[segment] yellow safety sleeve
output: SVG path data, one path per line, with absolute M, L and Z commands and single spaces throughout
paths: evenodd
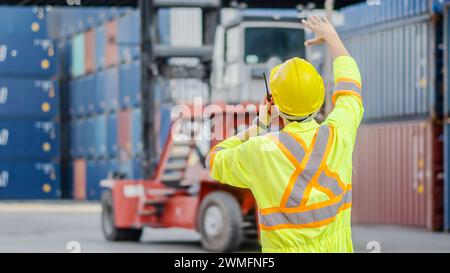
M 243 142 L 237 137 L 233 136 L 216 145 L 209 153 L 206 160 L 206 166 L 209 168 L 211 177 L 220 182 L 228 184 L 232 186 L 243 188 L 250 188 L 251 177 L 249 171 L 248 164 L 250 159 L 249 157 L 252 153 L 250 151 L 251 141 Z
M 350 146 L 353 147 L 358 127 L 362 119 L 364 110 L 362 102 L 361 89 L 361 76 L 356 62 L 352 57 L 346 56 L 342 56 L 335 59 L 333 65 L 335 85 L 335 89 L 333 95 L 333 102 L 335 106 L 332 112 L 328 116 L 325 122 L 331 124 L 341 132 L 349 142 Z

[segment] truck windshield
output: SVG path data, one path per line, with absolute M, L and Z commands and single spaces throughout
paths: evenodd
M 283 61 L 293 57 L 300 57 L 305 58 L 305 54 L 304 41 L 305 37 L 304 30 L 292 28 L 275 28 L 254 27 L 245 29 L 245 50 L 244 61 L 248 64 L 266 63 L 271 57 L 276 57 Z

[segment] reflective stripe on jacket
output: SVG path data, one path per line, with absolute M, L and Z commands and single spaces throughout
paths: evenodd
M 320 126 L 315 120 L 303 123 L 294 122 L 287 125 L 281 132 L 255 137 L 243 143 L 235 137 L 225 140 L 212 149 L 207 159 L 207 163 L 211 170 L 211 176 L 221 182 L 238 187 L 251 189 L 258 205 L 262 247 L 264 252 L 353 252 L 351 237 L 351 197 L 352 155 L 357 129 L 361 121 L 363 113 L 361 90 L 361 77 L 356 63 L 353 58 L 344 56 L 334 60 L 335 91 L 332 98 L 335 108 Z

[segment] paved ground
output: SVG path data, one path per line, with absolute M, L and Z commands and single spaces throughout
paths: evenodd
M 0 252 L 69 252 L 80 245 L 82 252 L 203 252 L 199 240 L 199 235 L 195 232 L 179 229 L 157 230 L 145 229 L 141 243 L 113 243 L 107 242 L 103 239 L 100 228 L 100 205 L 93 203 L 76 203 L 70 202 L 64 203 L 58 202 L 56 203 L 0 203 Z M 353 226 L 355 248 L 357 252 L 371 252 L 367 249 L 378 249 L 382 252 L 450 252 L 450 234 L 442 233 L 433 233 L 421 230 L 387 226 Z M 253 242 L 247 242 L 240 251 L 247 251 L 254 252 L 258 251 L 258 245 Z

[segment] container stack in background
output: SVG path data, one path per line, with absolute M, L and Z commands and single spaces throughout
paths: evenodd
M 354 153 L 353 198 L 353 221 L 363 223 L 398 224 L 425 228 L 433 230 L 442 229 L 443 217 L 443 193 L 442 90 L 442 30 L 440 16 L 432 15 L 431 2 L 426 0 L 409 1 L 397 0 L 382 1 L 379 6 L 362 3 L 342 9 L 345 19 L 345 24 L 340 30 L 345 44 L 359 65 L 362 76 L 363 86 L 362 92 L 365 110 L 363 122 L 359 130 Z
M 66 195 L 77 199 L 99 200 L 101 196 L 100 180 L 110 177 L 119 177 L 133 179 L 141 179 L 147 164 L 143 159 L 144 152 L 143 133 L 144 124 L 142 113 L 140 42 L 140 15 L 136 9 L 75 9 L 65 8 L 58 11 L 61 24 L 60 37 L 65 79 L 62 84 L 64 88 L 64 96 L 63 100 L 65 112 L 63 117 L 65 151 L 64 170 L 65 178 L 73 185 Z M 190 79 L 174 80 L 164 80 L 160 77 L 155 77 L 156 87 L 154 91 L 154 114 L 157 137 L 154 141 L 157 148 L 157 154 L 161 154 L 169 134 L 171 122 L 170 114 L 173 103 L 192 101 L 194 96 L 200 95 L 204 97 L 209 93 L 205 83 Z M 158 12 L 159 38 L 158 44 L 174 46 L 198 46 L 202 43 L 201 28 L 201 14 L 200 9 L 163 9 Z M 171 61 L 183 63 L 190 60 L 177 58 Z
M 59 89 L 56 75 L 58 71 L 58 59 L 54 41 L 50 39 L 47 27 L 47 16 L 51 12 L 51 8 L 0 7 L 0 17 L 3 23 L 0 29 L 0 199 L 46 199 L 59 198 L 61 194 L 60 160 Z

